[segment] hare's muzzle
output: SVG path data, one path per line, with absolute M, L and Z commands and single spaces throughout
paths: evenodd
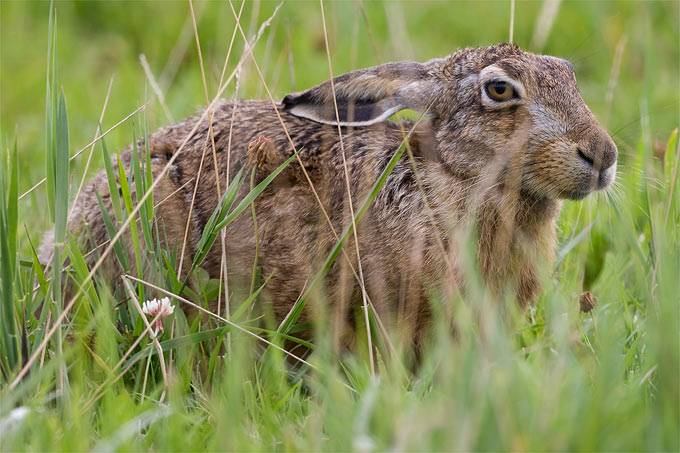
M 584 134 L 583 138 L 577 145 L 575 152 L 582 166 L 586 168 L 589 173 L 590 177 L 584 192 L 590 192 L 594 190 L 602 190 L 608 187 L 614 179 L 616 171 L 617 152 L 617 148 L 610 136 L 603 130 L 598 127 L 588 134 Z

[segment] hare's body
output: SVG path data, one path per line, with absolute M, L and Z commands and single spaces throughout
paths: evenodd
M 255 218 L 246 212 L 225 230 L 226 266 L 232 290 L 250 281 L 255 257 L 266 285 L 266 295 L 279 319 L 283 319 L 317 273 L 340 235 L 351 223 L 348 185 L 355 213 L 402 142 L 408 148 L 388 178 L 379 195 L 357 227 L 358 251 L 352 236 L 325 279 L 324 292 L 335 319 L 346 320 L 362 296 L 360 281 L 365 282 L 366 294 L 380 314 L 393 315 L 420 329 L 429 317 L 428 299 L 439 290 L 461 285 L 463 279 L 457 234 L 470 226 L 476 230 L 479 267 L 492 290 L 514 289 L 521 303 L 531 302 L 538 290 L 538 268 L 551 260 L 560 198 L 579 198 L 610 183 L 617 149 L 598 125 L 578 94 L 570 67 L 561 60 L 524 53 L 514 46 L 502 45 L 483 49 L 466 49 L 445 59 L 428 62 L 391 64 L 347 75 L 303 93 L 286 97 L 277 109 L 268 101 L 244 101 L 220 104 L 196 127 L 199 115 L 159 131 L 149 139 L 155 177 L 173 159 L 154 196 L 158 206 L 160 240 L 180 254 L 189 215 L 184 264 L 191 261 L 201 233 L 218 202 L 217 181 L 222 191 L 240 169 L 260 181 L 297 149 L 299 156 L 255 202 Z M 86 230 L 90 249 L 108 240 L 97 206 L 95 191 L 101 194 L 108 205 L 108 185 L 101 174 L 80 198 L 70 224 L 73 230 Z M 386 118 L 404 106 L 429 113 L 421 122 L 386 122 Z M 218 240 L 203 265 L 214 278 L 221 275 L 222 251 Z M 215 156 L 206 118 L 212 116 Z M 515 97 L 502 96 L 507 84 Z M 112 257 L 107 268 L 116 272 Z M 193 190 L 201 167 L 198 190 Z

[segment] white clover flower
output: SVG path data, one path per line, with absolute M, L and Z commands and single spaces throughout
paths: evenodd
M 14 409 L 5 417 L 0 420 L 0 433 L 7 434 L 11 432 L 21 424 L 31 412 L 31 410 L 25 406 L 21 406 Z
M 152 299 L 145 302 L 142 307 L 142 312 L 153 318 L 157 318 L 154 325 L 156 332 L 163 331 L 163 327 L 162 320 L 167 317 L 173 315 L 175 307 L 171 304 L 168 297 L 164 297 L 160 299 Z

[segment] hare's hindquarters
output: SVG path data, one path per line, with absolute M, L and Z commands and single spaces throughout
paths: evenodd
M 122 227 L 128 214 L 122 200 L 120 182 L 116 181 L 124 219 L 117 219 L 106 173 L 102 171 L 93 178 L 77 197 L 69 215 L 67 241 L 72 240 L 79 248 L 90 270 L 101 260 L 96 273 L 116 288 L 124 271 L 121 259 L 134 266 L 135 257 L 129 224 L 117 240 L 121 245 L 118 249 L 119 256 L 111 245 L 111 240 Z M 154 214 L 153 237 L 179 261 L 179 254 L 184 250 L 183 270 L 190 265 L 196 239 L 194 222 L 187 222 L 189 211 L 186 200 L 186 192 L 167 171 L 160 179 L 153 191 Z M 55 245 L 54 232 L 51 230 L 46 233 L 39 251 L 40 262 L 47 268 L 51 268 Z M 162 173 L 167 161 L 154 157 L 151 162 L 154 180 Z M 133 182 L 130 186 L 133 209 L 145 194 L 137 194 Z M 129 174 L 129 150 L 120 155 L 127 174 Z M 102 208 L 114 225 L 115 231 L 110 234 L 106 225 Z M 140 217 L 137 213 L 135 220 L 140 241 L 145 241 L 140 226 Z M 146 244 L 142 243 L 142 251 L 155 250 L 154 244 Z M 65 282 L 67 296 L 73 296 L 71 285 Z M 186 247 L 182 247 L 186 229 Z M 63 266 L 69 265 L 67 259 Z

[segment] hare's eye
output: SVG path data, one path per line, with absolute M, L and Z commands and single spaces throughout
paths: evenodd
M 491 81 L 486 84 L 485 89 L 488 96 L 492 99 L 499 102 L 507 101 L 515 96 L 514 88 L 508 83 L 504 81 L 497 80 L 495 81 Z

